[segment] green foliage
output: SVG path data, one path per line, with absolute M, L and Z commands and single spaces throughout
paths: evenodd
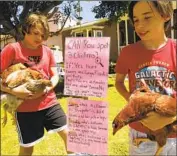
M 106 99 L 105 99 L 108 103 L 108 110 L 109 108 L 108 117 L 108 151 L 109 155 L 128 155 L 128 128 L 127 126 L 123 128 L 118 132 L 117 132 L 115 136 L 112 135 L 112 122 L 114 118 L 117 114 L 124 106 L 126 102 L 117 92 L 114 86 L 115 80 L 115 75 L 110 75 L 109 79 L 108 80 L 108 85 L 109 87 Z M 62 155 L 66 155 L 64 144 L 61 139 L 56 133 L 50 134 L 45 133 L 45 138 L 40 143 L 35 146 L 34 153 L 33 155 L 46 155 L 50 156 L 51 155 L 55 156 Z M 18 141 L 17 133 L 15 127 L 16 126 L 13 126 L 11 122 L 8 122 L 5 128 L 4 129 L 1 125 L 1 155 L 8 155 L 13 156 L 18 155 L 19 146 Z M 59 101 L 61 105 L 65 112 L 67 112 L 67 98 L 70 98 L 68 97 L 64 97 L 60 99 L 59 100 Z M 128 82 L 125 82 L 126 86 L 128 86 Z M 2 112 L 1 115 L 3 116 Z
M 95 18 L 106 18 L 104 17 L 111 19 L 109 20 L 119 21 L 121 16 L 123 16 L 127 13 L 128 9 L 127 9 L 130 2 L 128 1 L 100 1 L 100 5 L 94 7 L 92 11 L 97 14 L 96 15 Z
M 29 13 L 34 12 L 40 12 L 47 16 L 48 12 L 56 6 L 62 3 L 62 1 L 0 1 L 0 34 L 7 35 L 9 35 L 8 34 L 12 36 L 17 40 L 20 38 L 19 33 L 20 27 L 25 18 Z

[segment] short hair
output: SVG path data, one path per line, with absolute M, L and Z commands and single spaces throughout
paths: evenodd
M 169 17 L 171 18 L 173 14 L 173 11 L 172 2 L 167 0 L 162 1 L 158 0 L 156 1 L 147 1 L 147 3 L 152 2 L 152 3 L 157 10 L 163 18 L 164 17 Z M 131 1 L 129 5 L 128 12 L 129 17 L 132 23 L 134 24 L 133 19 L 133 9 L 136 3 L 141 2 L 139 1 Z M 166 29 L 164 30 L 167 30 L 170 24 L 170 19 L 169 21 L 165 22 L 164 28 Z
M 30 34 L 30 30 L 31 28 L 37 26 L 35 25 L 39 23 L 43 26 L 44 30 L 44 38 L 42 39 L 46 40 L 48 39 L 49 33 L 49 28 L 48 21 L 46 16 L 39 13 L 32 13 L 28 15 L 24 21 L 23 25 L 22 26 L 22 32 L 24 36 L 26 34 L 24 33 Z

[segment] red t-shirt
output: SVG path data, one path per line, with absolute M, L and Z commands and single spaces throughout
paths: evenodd
M 0 68 L 0 72 L 2 72 L 11 65 L 14 64 L 21 63 L 33 69 L 40 71 L 44 76 L 44 78 L 49 79 L 53 76 L 52 75 L 50 68 L 56 66 L 53 55 L 52 54 L 50 48 L 47 47 L 43 45 L 38 49 L 36 50 L 29 49 L 25 47 L 20 43 L 22 42 L 15 42 L 17 43 L 13 43 L 6 45 L 0 54 L 1 65 Z M 36 99 L 24 100 L 24 102 L 18 107 L 17 111 L 20 112 L 32 112 L 42 110 L 48 108 L 53 105 L 57 104 L 57 99 L 54 91 L 52 90 L 46 95 L 40 97 Z
M 131 93 L 137 88 L 144 84 L 148 85 L 151 90 L 164 94 L 176 97 L 176 43 L 173 39 L 168 39 L 168 41 L 166 45 L 161 48 L 157 50 L 147 50 L 140 42 L 140 41 L 136 43 L 123 48 L 118 58 L 117 63 L 115 69 L 116 73 L 124 74 L 128 74 L 129 80 L 129 89 Z M 145 130 L 140 122 L 135 122 L 130 124 L 130 127 L 136 130 L 141 132 L 145 132 Z

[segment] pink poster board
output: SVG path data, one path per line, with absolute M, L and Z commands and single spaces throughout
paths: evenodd
M 109 58 L 110 42 L 110 38 L 108 37 L 91 37 L 87 38 L 81 37 L 76 38 L 72 37 L 73 38 L 66 38 L 65 43 L 65 81 L 64 94 L 66 95 L 77 96 L 89 97 L 87 96 L 100 97 L 105 97 L 107 93 L 107 85 L 109 66 Z
M 68 123 L 69 133 L 67 139 L 67 147 L 69 151 L 72 151 L 78 153 L 84 153 L 96 155 L 108 155 L 108 117 L 107 119 L 108 113 L 108 107 L 106 102 L 100 101 L 95 101 L 79 99 L 69 99 L 68 102 L 68 119 L 67 117 Z

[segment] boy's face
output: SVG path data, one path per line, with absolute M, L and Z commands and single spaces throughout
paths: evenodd
M 24 39 L 25 41 L 28 45 L 30 47 L 33 49 L 35 49 L 39 47 L 39 46 L 43 44 L 42 43 L 44 40 L 44 29 L 42 25 L 40 24 L 36 24 L 35 27 L 31 27 L 28 35 L 28 33 L 25 34 L 25 38 Z
M 143 1 L 141 2 L 137 2 L 134 7 L 133 10 L 133 18 L 135 30 L 137 34 L 141 39 L 142 40 L 146 41 L 147 40 L 152 40 L 157 39 L 161 37 L 164 37 L 164 26 L 165 20 L 160 14 L 154 6 L 152 2 Z

